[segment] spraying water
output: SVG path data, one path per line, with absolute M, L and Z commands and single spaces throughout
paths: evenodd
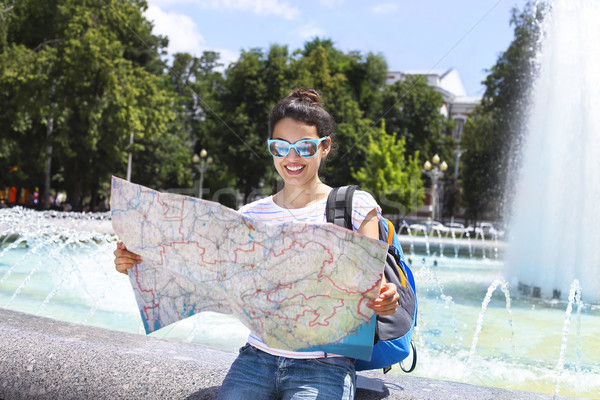
M 513 339 L 514 335 L 512 317 L 510 293 L 508 289 L 508 283 L 502 279 L 496 279 L 489 287 L 482 303 L 482 308 L 477 321 L 475 333 L 474 334 L 467 361 L 467 365 L 468 367 L 475 353 L 479 337 L 482 329 L 484 317 L 488 306 L 491 300 L 492 295 L 497 288 L 500 287 L 505 296 L 506 302 L 506 307 L 509 317 L 508 321 L 510 326 L 511 332 L 512 353 L 515 354 L 515 348 Z
M 414 269 L 419 295 L 419 323 L 415 338 L 419 348 L 419 365 L 413 374 L 426 377 L 505 387 L 598 398 L 600 383 L 600 350 L 597 345 L 597 334 L 600 330 L 600 307 L 582 303 L 575 294 L 585 296 L 579 287 L 570 298 L 577 311 L 564 313 L 567 303 L 518 297 L 511 299 L 502 276 L 500 260 L 485 258 L 428 257 L 421 255 L 406 257 Z M 116 238 L 110 230 L 109 216 L 43 212 L 15 208 L 0 210 L 0 307 L 67 321 L 134 333 L 145 333 L 128 278 L 116 272 L 113 263 Z M 246 341 L 248 330 L 230 314 L 202 313 L 152 333 L 154 337 L 196 343 L 235 352 Z M 576 327 L 566 325 L 574 317 Z
M 567 307 L 565 319 L 563 327 L 563 334 L 559 358 L 557 364 L 557 382 L 555 391 L 555 395 L 558 395 L 560 391 L 561 375 L 564 367 L 565 357 L 567 346 L 567 342 L 569 335 L 569 328 L 570 328 L 573 303 L 577 304 L 578 330 L 579 332 L 581 311 L 583 307 L 583 303 L 581 301 L 581 288 L 578 280 L 575 280 L 571 285 L 569 293 L 569 302 Z M 577 345 L 578 350 L 577 353 L 578 359 L 581 357 L 579 339 Z M 578 333 L 577 338 L 581 337 Z
M 600 303 L 600 193 L 600 121 L 595 110 L 600 102 L 600 75 L 597 69 L 600 62 L 600 0 L 555 0 L 542 28 L 544 33 L 539 56 L 539 76 L 534 86 L 531 112 L 527 127 L 528 133 L 525 143 L 522 169 L 515 199 L 510 248 L 506 261 L 507 273 L 511 280 L 511 287 L 519 286 L 537 297 L 566 299 L 572 281 L 579 278 L 585 303 Z

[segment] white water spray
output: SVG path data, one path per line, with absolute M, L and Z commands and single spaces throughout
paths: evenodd
M 571 281 L 579 278 L 586 303 L 600 303 L 600 202 L 600 121 L 596 110 L 600 101 L 600 75 L 597 68 L 600 63 L 600 0 L 555 0 L 550 14 L 545 17 L 543 28 L 544 36 L 539 57 L 539 76 L 534 86 L 531 112 L 527 127 L 528 135 L 525 142 L 522 169 L 516 195 L 511 232 L 510 249 L 506 260 L 507 276 L 511 277 L 511 285 L 532 288 L 544 298 L 567 296 Z
M 467 371 L 469 371 L 470 363 L 475 354 L 479 336 L 481 332 L 485 315 L 493 293 L 499 287 L 500 287 L 505 296 L 506 304 L 506 309 L 509 316 L 508 320 L 511 332 L 511 344 L 513 355 L 514 357 L 515 350 L 513 325 L 512 321 L 511 300 L 510 293 L 508 289 L 508 283 L 502 279 L 496 279 L 488 288 L 486 295 L 482 303 L 482 308 L 477 321 L 476 328 L 473 338 L 468 358 L 466 363 L 467 365 Z
M 583 305 L 581 298 L 581 287 L 578 280 L 574 280 L 571 285 L 568 297 L 569 301 L 566 312 L 565 319 L 563 326 L 563 333 L 561 347 L 556 369 L 557 371 L 557 380 L 555 392 L 555 396 L 559 394 L 561 381 L 561 376 L 563 371 L 569 333 L 573 308 L 573 304 L 577 304 L 577 310 L 578 324 L 577 337 L 578 341 L 577 346 L 577 356 L 580 357 L 580 344 L 579 340 L 580 336 L 580 316 Z

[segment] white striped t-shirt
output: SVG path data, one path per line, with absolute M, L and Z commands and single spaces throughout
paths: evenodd
M 295 209 L 289 209 L 283 208 L 274 203 L 272 196 L 250 203 L 241 207 L 239 211 L 245 216 L 271 224 L 281 224 L 294 222 L 298 222 L 316 224 L 326 224 L 326 208 L 327 196 L 320 200 L 306 207 Z M 376 208 L 379 218 L 381 215 L 381 210 L 373 197 L 368 192 L 357 190 L 354 194 L 353 198 L 352 223 L 354 232 L 358 230 L 367 214 Z M 248 343 L 270 354 L 278 356 L 282 356 L 290 358 L 317 358 L 324 357 L 325 353 L 321 351 L 305 352 L 296 352 L 269 347 L 251 331 L 248 338 Z M 339 356 L 339 355 L 327 353 L 326 357 Z

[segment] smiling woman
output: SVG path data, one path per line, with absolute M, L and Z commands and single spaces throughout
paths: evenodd
M 331 190 L 319 180 L 318 172 L 320 165 L 330 152 L 332 148 L 332 138 L 335 124 L 330 114 L 322 107 L 319 94 L 313 89 L 292 91 L 286 98 L 275 105 L 271 111 L 269 118 L 269 150 L 274 157 L 273 161 L 276 169 L 285 183 L 284 189 L 273 197 L 274 203 L 283 208 L 300 208 L 304 205 L 312 203 L 318 198 L 322 198 Z M 307 198 L 308 194 L 315 198 Z
M 244 216 L 270 224 L 283 224 L 297 222 L 316 224 L 327 224 L 326 209 L 327 198 L 332 189 L 320 180 L 318 174 L 320 164 L 331 151 L 334 122 L 329 113 L 322 107 L 319 94 L 313 89 L 295 90 L 274 106 L 270 114 L 268 146 L 276 169 L 284 181 L 284 188 L 274 195 L 243 206 L 240 211 Z M 327 346 L 296 350 L 270 348 L 257 334 L 250 333 L 247 344 L 240 349 L 239 355 L 232 365 L 219 392 L 218 399 L 258 399 L 301 398 L 309 400 L 319 398 L 352 400 L 354 396 L 356 381 L 354 359 L 337 354 L 332 354 Z M 374 239 L 380 238 L 378 220 L 382 210 L 371 195 L 363 191 L 356 191 L 352 199 L 351 215 L 352 229 L 358 233 Z M 379 296 L 366 302 L 366 306 L 379 316 L 392 315 L 397 310 L 399 296 L 396 286 L 382 277 Z M 142 259 L 130 252 L 119 241 L 115 256 L 116 270 L 125 273 Z M 295 267 L 288 262 L 285 267 Z
M 246 216 L 272 224 L 281 224 L 295 222 L 326 223 L 326 199 L 332 188 L 320 181 L 318 173 L 320 165 L 332 150 L 332 137 L 335 125 L 332 117 L 321 105 L 319 94 L 314 89 L 295 90 L 274 106 L 269 117 L 269 139 L 267 143 L 276 169 L 284 181 L 284 188 L 274 195 L 247 205 L 240 210 Z M 306 350 L 292 351 L 268 347 L 255 333 L 250 333 L 247 344 L 243 347 L 225 379 L 219 393 L 219 399 L 260 398 L 267 399 L 301 397 L 305 399 L 327 398 L 336 399 L 350 399 L 354 397 L 356 377 L 354 359 L 312 348 Z M 352 211 L 353 231 L 378 239 L 378 217 L 381 211 L 374 199 L 367 192 L 357 191 L 353 199 Z M 379 298 L 366 304 L 378 315 L 389 315 L 395 312 L 399 300 L 395 284 L 383 282 Z

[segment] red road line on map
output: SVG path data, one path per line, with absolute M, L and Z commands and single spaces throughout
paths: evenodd
M 363 298 L 358 302 L 357 309 L 357 313 L 365 318 L 369 318 L 360 311 L 360 306 L 363 301 L 366 294 L 380 284 L 382 278 L 382 274 L 372 287 L 363 292 L 356 292 L 341 288 L 327 275 L 323 273 L 324 267 L 326 263 L 332 263 L 327 260 L 322 263 L 318 277 L 325 277 L 336 289 L 349 294 L 362 294 Z M 212 262 L 208 262 L 203 258 L 206 252 L 206 248 L 200 246 L 198 242 L 192 241 L 182 241 L 180 242 L 172 242 L 166 245 L 161 245 L 162 251 L 160 252 L 161 262 L 158 264 L 162 266 L 164 261 L 163 256 L 166 251 L 166 247 L 171 247 L 175 244 L 179 244 L 188 245 L 195 244 L 198 248 L 202 250 L 201 259 L 204 264 L 216 265 L 217 263 L 228 262 L 230 260 L 216 260 Z M 312 243 L 322 246 L 329 255 L 331 260 L 333 256 L 329 250 L 320 243 L 312 241 L 307 242 L 303 245 L 294 239 L 288 248 L 283 249 L 278 253 L 272 252 L 273 257 L 280 257 L 287 251 L 292 249 L 296 245 L 303 249 L 307 246 Z M 267 247 L 259 243 L 253 242 L 251 249 L 247 250 L 237 248 L 233 250 L 235 256 L 234 261 L 237 264 L 238 252 L 243 252 L 248 253 L 256 251 L 256 245 L 265 248 Z M 292 284 L 286 285 L 278 285 L 277 288 L 270 292 L 267 296 L 268 301 L 273 302 L 268 296 L 283 288 L 292 289 Z M 324 318 L 327 324 L 317 324 L 325 326 L 329 324 L 328 320 L 334 316 L 337 308 L 343 307 L 344 303 L 341 298 L 342 305 L 338 306 L 334 306 L 334 312 L 328 317 Z M 331 296 L 319 295 L 308 297 L 303 293 L 299 293 L 292 297 L 302 296 L 307 300 L 316 297 L 326 297 L 331 299 Z M 299 317 L 295 318 L 289 318 L 283 317 L 277 314 L 267 313 L 267 315 L 274 315 L 281 319 L 287 319 L 297 321 Z M 294 236 L 307 230 L 307 225 L 302 230 L 291 234 Z M 169 208 L 167 204 L 162 202 L 158 199 L 159 203 Z M 311 326 L 315 326 L 314 321 L 310 321 Z M 179 232 L 183 235 L 180 224 Z M 182 213 L 183 209 L 184 199 L 182 202 Z M 262 326 L 264 324 L 259 319 Z
M 297 322 L 299 321 L 300 317 L 304 316 L 308 313 L 311 313 L 315 315 L 315 318 L 311 321 L 309 321 L 309 326 L 313 327 L 317 325 L 328 326 L 330 322 L 328 321 L 336 314 L 335 309 L 343 307 L 343 304 L 341 305 L 333 306 L 334 310 L 332 314 L 324 318 L 322 318 L 326 323 L 315 322 L 320 319 L 321 315 L 315 310 L 306 310 L 294 317 L 296 318 L 283 316 L 280 314 L 268 312 L 265 314 L 268 316 L 273 316 L 283 320 L 288 320 L 292 321 Z M 343 302 L 343 300 L 339 299 L 341 301 Z
M 148 310 L 153 309 L 158 307 L 159 305 L 153 301 L 154 305 L 152 307 L 146 306 L 143 307 L 145 315 L 146 315 L 146 320 L 147 322 L 150 318 L 147 312 Z
M 310 299 L 321 297 L 333 300 L 337 300 L 341 302 L 341 305 L 337 306 L 333 306 L 333 310 L 332 314 L 322 319 L 327 322 L 326 324 L 320 323 L 314 323 L 318 318 L 308 324 L 311 326 L 317 325 L 328 326 L 329 324 L 329 319 L 333 317 L 336 313 L 336 309 L 343 307 L 345 303 L 343 299 L 334 298 L 328 295 L 316 295 L 308 297 L 304 293 L 299 293 L 278 303 L 275 301 L 270 299 L 269 296 L 279 289 L 275 289 L 267 294 L 267 299 L 271 302 L 275 304 L 280 304 L 286 301 L 290 301 L 299 296 L 301 296 L 306 300 L 312 300 Z M 274 315 L 282 319 L 292 320 L 297 322 L 300 316 L 304 315 L 306 311 L 294 318 L 284 317 L 278 314 L 274 313 L 267 313 L 270 315 Z M 315 315 L 319 316 L 316 311 L 312 311 Z M 292 285 L 289 283 L 289 289 L 292 289 Z
M 384 274 L 379 274 L 380 278 L 375 282 L 373 286 L 362 292 L 350 291 L 340 287 L 331 279 L 331 277 L 323 273 L 325 264 L 332 262 L 327 260 L 322 263 L 318 277 L 322 277 L 328 279 L 331 284 L 338 290 L 350 294 L 361 294 L 362 296 L 357 305 L 357 313 L 366 319 L 370 318 L 361 312 L 361 304 L 365 299 L 365 295 L 379 285 Z M 284 252 L 292 248 L 294 244 L 298 244 L 301 248 L 305 248 L 309 243 L 315 243 L 321 246 L 323 245 L 320 243 L 311 241 L 307 242 L 304 246 L 295 240 L 294 240 L 290 246 L 277 254 L 273 252 L 274 257 L 280 257 Z M 267 300 L 272 303 L 276 302 L 268 297 L 281 289 L 292 289 L 292 284 L 288 284 L 286 285 L 279 285 L 274 289 L 268 292 Z M 320 295 L 308 297 L 302 293 L 299 293 L 292 297 L 301 296 L 308 300 L 314 297 L 326 297 L 331 299 L 331 296 Z M 334 306 L 334 312 L 328 317 L 323 319 L 328 322 L 329 319 L 333 317 L 337 308 L 343 307 L 344 303 L 340 306 Z M 278 314 L 268 313 L 266 315 L 274 315 L 281 319 L 287 319 L 297 321 L 299 317 L 295 319 L 283 317 Z M 253 248 L 250 250 L 237 249 L 233 252 L 241 251 L 248 252 L 254 251 L 256 243 L 253 243 Z M 330 259 L 334 257 L 329 250 L 323 246 L 326 252 L 330 255 Z M 305 228 L 300 232 L 296 232 L 291 236 L 294 236 L 299 233 L 304 232 Z M 310 326 L 314 326 L 313 321 L 311 321 Z M 236 261 L 237 259 L 237 252 L 236 254 Z M 325 326 L 327 325 L 319 324 Z
M 166 216 L 169 212 L 171 209 L 168 204 L 167 202 L 161 200 L 160 197 L 161 193 L 159 192 L 155 192 L 156 194 L 156 202 L 162 206 L 166 207 L 166 211 L 162 214 L 166 220 L 174 220 L 181 219 L 182 221 L 184 209 L 185 202 L 188 197 L 187 196 L 183 196 L 181 200 L 181 209 L 180 207 L 181 212 L 180 215 L 168 217 Z M 147 191 L 146 191 L 146 193 L 151 193 Z M 144 192 L 143 190 L 142 193 Z
M 364 296 L 380 284 L 382 280 L 383 274 L 379 274 L 380 278 L 376 281 L 374 285 L 365 291 L 361 292 L 350 291 L 346 289 L 340 287 L 332 280 L 330 276 L 323 273 L 325 264 L 327 263 L 331 263 L 331 261 L 324 261 L 320 268 L 320 272 L 318 277 L 322 277 L 328 279 L 335 288 L 348 294 L 360 294 L 363 296 L 361 300 L 358 302 L 357 313 L 365 318 L 369 318 L 360 311 L 360 304 L 364 301 Z M 329 249 L 325 249 L 330 255 L 333 259 L 333 255 L 329 251 Z
M 155 295 L 153 291 L 154 290 L 147 290 L 143 289 L 139 281 L 139 272 L 137 268 L 135 270 L 135 279 L 138 287 L 141 292 L 151 293 L 152 297 L 152 303 L 154 304 L 152 307 L 148 306 L 144 306 L 143 309 L 146 316 L 146 322 L 150 319 L 148 314 L 147 313 L 148 310 L 155 308 L 159 306 L 155 301 L 156 296 Z

